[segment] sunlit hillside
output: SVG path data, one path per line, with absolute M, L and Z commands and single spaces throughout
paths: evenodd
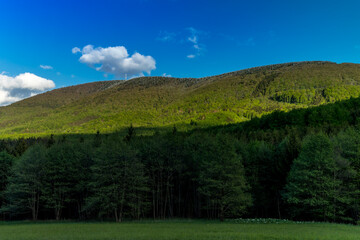
M 252 68 L 205 78 L 189 78 L 185 79 L 166 77 L 142 77 L 124 81 L 112 81 L 91 83 L 58 89 L 26 99 L 8 106 L 0 108 L 0 133 L 2 137 L 37 136 L 52 134 L 77 133 L 112 132 L 128 126 L 132 124 L 136 127 L 152 128 L 176 126 L 180 129 L 189 129 L 195 126 L 204 127 L 240 122 L 278 110 L 286 111 L 297 108 L 304 108 L 360 96 L 360 65 L 348 63 L 340 64 L 329 62 L 297 62 Z

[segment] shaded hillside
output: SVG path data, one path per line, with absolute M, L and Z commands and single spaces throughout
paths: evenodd
M 210 77 L 196 79 L 192 78 L 142 77 L 126 81 L 113 81 L 93 83 L 58 89 L 33 97 L 0 109 L 0 133 L 3 137 L 25 135 L 40 135 L 54 133 L 92 133 L 98 130 L 102 132 L 111 132 L 128 126 L 132 123 L 136 127 L 156 128 L 161 127 L 171 127 L 175 124 L 180 129 L 189 129 L 195 126 L 204 127 L 241 122 L 270 113 L 276 110 L 286 111 L 298 108 L 304 108 L 360 96 L 360 65 L 348 63 L 340 64 L 329 62 L 298 62 L 257 67 Z

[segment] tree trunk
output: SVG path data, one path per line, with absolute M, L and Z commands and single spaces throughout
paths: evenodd
M 279 219 L 281 219 L 280 204 L 280 196 L 278 195 L 280 195 L 278 191 L 277 193 L 277 207 L 278 215 Z
M 61 214 L 61 208 L 56 208 L 55 211 L 56 219 L 57 221 L 60 220 Z
M 225 221 L 224 220 L 224 207 L 222 206 L 221 205 L 220 210 L 219 217 L 221 222 Z
M 153 218 L 155 221 L 156 217 L 156 212 L 155 214 L 156 210 L 155 198 L 155 194 L 154 190 L 152 190 L 153 200 L 152 199 L 153 205 Z
M 114 211 L 116 222 L 119 222 L 118 214 L 117 209 L 116 207 L 114 210 Z
M 32 199 L 30 201 L 30 207 L 32 211 L 32 217 L 35 222 L 38 218 L 39 204 L 39 194 L 34 191 L 33 194 Z

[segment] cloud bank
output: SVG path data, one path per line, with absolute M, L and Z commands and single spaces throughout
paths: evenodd
M 7 105 L 25 98 L 30 97 L 55 87 L 54 81 L 43 78 L 31 73 L 24 73 L 20 74 L 15 77 L 8 76 L 3 71 L 0 75 L 0 106 Z
M 101 47 L 94 48 L 94 45 L 87 45 L 81 50 L 76 47 L 71 50 L 75 54 L 79 52 L 81 53 L 81 57 L 79 59 L 80 63 L 84 63 L 93 68 L 99 71 L 114 75 L 118 77 L 122 77 L 143 76 L 144 72 L 150 74 L 152 70 L 156 69 L 156 63 L 153 57 L 149 56 L 145 56 L 141 54 L 136 52 L 130 56 L 124 46 L 119 46 L 103 48 Z

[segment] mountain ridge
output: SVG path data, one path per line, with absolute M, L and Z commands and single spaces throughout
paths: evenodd
M 269 65 L 257 67 L 201 78 L 145 77 L 136 78 L 126 81 L 116 80 L 87 83 L 53 90 L 0 108 L 0 133 L 2 137 L 25 136 L 37 136 L 49 134 L 84 133 L 93 133 L 99 130 L 103 132 L 112 132 L 127 127 L 132 124 L 136 127 L 156 128 L 178 126 L 182 131 L 196 127 L 204 127 L 241 122 L 270 113 L 276 110 L 285 111 L 293 109 L 310 107 L 360 96 L 360 65 L 351 63 L 337 63 L 325 61 L 304 61 Z

